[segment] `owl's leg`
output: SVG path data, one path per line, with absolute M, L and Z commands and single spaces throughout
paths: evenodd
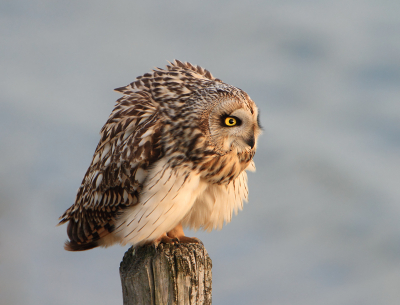
M 172 231 L 167 232 L 167 236 L 171 238 L 175 239 L 182 243 L 203 243 L 197 238 L 193 237 L 189 237 L 185 236 L 181 223 L 179 223 L 176 227 L 171 230 Z
M 174 244 L 178 242 L 179 242 L 176 238 L 172 238 L 166 235 L 168 234 L 164 233 L 159 237 L 151 243 L 157 248 L 160 243 L 170 244 Z

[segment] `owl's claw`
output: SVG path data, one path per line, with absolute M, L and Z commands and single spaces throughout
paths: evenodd
M 152 243 L 155 249 L 157 249 L 160 243 L 169 244 L 188 243 L 203 244 L 198 238 L 185 236 L 183 229 L 181 224 L 178 224 L 176 227 L 167 233 L 163 233 L 160 237 L 153 241 Z
M 178 239 L 174 237 L 174 238 L 169 237 L 166 233 L 163 233 L 160 237 L 155 240 L 154 240 L 152 244 L 154 245 L 155 249 L 157 249 L 159 244 L 161 243 L 168 244 L 175 244 L 179 242 L 179 240 Z
M 190 243 L 201 244 L 203 245 L 202 241 L 195 237 L 179 236 L 181 237 L 177 238 L 179 241 L 179 243 Z
M 176 240 L 180 243 L 194 243 L 199 244 L 197 243 L 203 244 L 198 238 L 192 237 L 188 237 L 184 235 L 183 229 L 181 224 L 178 224 L 176 227 L 167 233 L 167 236 Z

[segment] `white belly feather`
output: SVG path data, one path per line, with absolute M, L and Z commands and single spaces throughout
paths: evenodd
M 185 227 L 193 229 L 203 229 L 209 231 L 213 229 L 221 229 L 224 223 L 230 223 L 234 211 L 236 213 L 243 208 L 243 200 L 247 201 L 248 197 L 247 180 L 247 175 L 244 171 L 228 185 L 211 184 L 189 169 L 172 169 L 168 167 L 167 160 L 162 159 L 149 173 L 149 178 L 146 180 L 140 196 L 138 204 L 126 210 L 116 224 L 116 229 L 113 233 L 115 238 L 123 245 L 128 243 L 136 245 L 155 240 L 164 233 L 171 230 L 180 223 Z M 252 165 L 247 168 L 252 171 Z
M 191 208 L 198 195 L 203 192 L 207 185 L 200 180 L 200 175 L 193 172 L 187 169 L 172 169 L 166 164 L 167 160 L 162 159 L 158 163 L 150 172 L 140 195 L 139 203 L 133 207 L 126 210 L 116 225 L 116 231 L 114 232 L 122 245 L 129 243 L 135 245 L 154 240 L 161 236 L 162 234 L 171 230 L 178 225 Z
M 207 188 L 197 198 L 192 208 L 182 221 L 183 226 L 196 230 L 201 229 L 209 231 L 213 229 L 221 229 L 224 223 L 229 223 L 231 220 L 233 212 L 238 213 L 238 210 L 242 210 L 243 206 L 243 200 L 248 201 L 247 175 L 244 170 L 239 176 L 228 185 L 208 184 Z

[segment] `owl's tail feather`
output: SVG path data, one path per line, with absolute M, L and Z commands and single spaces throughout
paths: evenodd
M 75 221 L 74 219 L 70 219 L 68 223 L 67 232 L 68 236 L 70 240 L 65 242 L 64 249 L 70 251 L 82 251 L 91 249 L 98 246 L 98 241 L 99 237 L 97 233 L 92 231 L 87 223 L 84 219 L 80 221 Z
M 93 241 L 86 243 L 81 243 L 81 244 L 74 241 L 68 241 L 68 239 L 65 243 L 64 248 L 65 250 L 70 251 L 81 251 L 88 250 L 94 248 L 98 246 L 98 242 L 97 241 Z
M 90 225 L 88 221 L 84 217 L 78 221 L 76 221 L 71 217 L 68 224 L 67 233 L 70 240 L 67 240 L 64 246 L 65 250 L 72 251 L 82 251 L 91 249 L 96 247 L 100 245 L 101 239 L 105 237 L 114 230 L 114 226 L 107 223 L 100 225 Z

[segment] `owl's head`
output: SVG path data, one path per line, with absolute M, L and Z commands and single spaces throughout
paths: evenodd
M 212 108 L 208 110 L 208 115 L 204 117 L 208 122 L 209 135 L 210 141 L 217 151 L 223 154 L 233 150 L 235 150 L 239 153 L 250 150 L 255 150 L 258 137 L 261 133 L 258 108 L 246 93 L 234 87 L 229 86 L 230 91 L 229 94 L 219 94 L 221 98 L 217 98 Z
M 256 149 L 257 139 L 261 132 L 258 116 L 258 110 L 255 104 L 245 92 L 233 86 L 223 83 L 220 79 L 213 77 L 209 71 L 198 66 L 176 60 L 164 69 L 158 68 L 154 69 L 152 73 L 148 73 L 138 77 L 136 81 L 126 86 L 114 90 L 128 96 L 133 96 L 136 104 L 144 103 L 150 110 L 141 110 L 144 114 L 157 109 L 165 115 L 165 121 L 170 125 L 169 129 L 174 139 L 180 139 L 184 143 L 196 143 L 196 137 L 188 131 L 199 129 L 215 152 L 222 155 L 234 150 L 239 153 Z M 113 122 L 119 117 L 124 117 L 118 113 L 126 111 L 126 107 L 122 102 L 114 109 Z M 182 139 L 182 134 L 188 137 Z

